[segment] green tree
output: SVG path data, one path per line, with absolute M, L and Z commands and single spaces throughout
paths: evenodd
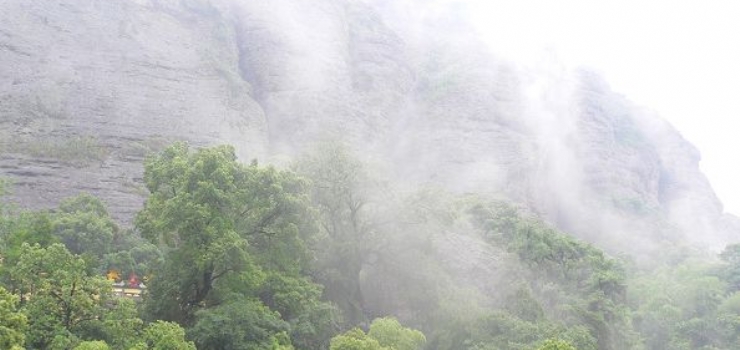
M 10 182 L 6 178 L 0 177 L 0 229 L 2 229 L 3 220 L 5 219 L 8 214 L 8 205 L 6 202 L 5 198 L 10 192 Z M 1 232 L 0 230 L 0 237 L 2 237 Z
M 163 262 L 163 258 L 161 250 L 155 245 L 150 242 L 142 240 L 138 235 L 132 234 L 128 234 L 125 238 L 116 243 L 114 247 L 115 251 L 107 254 L 103 257 L 99 265 L 99 271 L 106 274 L 110 271 L 117 271 L 120 277 L 124 279 L 132 273 L 145 279 L 155 271 Z
M 144 236 L 154 243 L 161 244 L 165 253 L 164 263 L 155 271 L 150 282 L 145 307 L 149 318 L 175 321 L 189 328 L 199 345 L 228 343 L 234 346 L 259 346 L 276 341 L 281 346 L 287 346 L 276 334 L 284 333 L 296 338 L 303 348 L 316 348 L 329 341 L 334 317 L 328 304 L 320 302 L 321 289 L 306 277 L 313 259 L 308 247 L 316 231 L 305 181 L 288 171 L 279 171 L 271 167 L 261 167 L 255 162 L 246 166 L 237 162 L 233 148 L 224 146 L 191 151 L 186 144 L 177 143 L 147 161 L 145 167 L 145 181 L 152 194 L 137 217 L 137 225 Z M 220 333 L 222 319 L 233 319 L 271 336 L 263 337 L 234 330 L 226 334 Z M 235 314 L 230 309 L 246 311 L 243 315 Z
M 319 222 L 322 232 L 321 240 L 317 243 L 319 260 L 317 269 L 319 280 L 326 286 L 325 295 L 339 305 L 348 325 L 356 324 L 367 321 L 364 313 L 365 303 L 360 282 L 360 273 L 369 253 L 373 251 L 370 236 L 372 232 L 372 223 L 367 214 L 368 196 L 368 181 L 363 164 L 342 144 L 326 142 L 320 144 L 310 153 L 304 155 L 295 165 L 296 170 L 311 181 L 312 200 L 319 212 Z
M 112 249 L 114 237 L 119 233 L 118 227 L 110 217 L 104 204 L 97 198 L 88 194 L 83 194 L 63 201 L 60 205 L 53 218 L 53 230 L 55 235 L 60 238 L 70 252 L 74 254 L 84 254 L 93 257 L 96 262 Z
M 727 281 L 729 289 L 732 291 L 740 291 L 740 244 L 729 244 L 718 257 L 726 264 L 722 270 L 722 277 Z
M 102 341 L 83 341 L 73 349 L 76 350 L 109 350 L 110 348 L 106 342 Z
M 233 149 L 229 147 L 220 147 L 200 150 L 192 155 L 185 143 L 178 143 L 166 149 L 159 156 L 148 159 L 145 165 L 145 181 L 151 194 L 136 221 L 143 235 L 155 243 L 160 242 L 168 247 L 165 266 L 155 275 L 150 285 L 147 307 L 152 317 L 192 325 L 196 311 L 208 305 L 208 299 L 217 281 L 228 274 L 243 272 L 250 263 L 246 242 L 237 231 L 236 222 L 244 189 L 240 185 L 245 179 L 243 169 L 236 161 Z
M 358 328 L 354 328 L 342 334 L 338 335 L 331 339 L 330 350 L 391 350 L 380 345 L 380 343 L 375 339 L 368 336 L 365 332 Z
M 266 307 L 258 300 L 248 300 L 235 296 L 233 300 L 221 305 L 212 308 L 199 311 L 196 315 L 197 321 L 195 326 L 188 332 L 199 350 L 207 350 L 231 349 L 236 350 L 270 349 L 274 343 L 284 346 L 291 345 L 285 334 L 289 331 L 289 324 L 281 319 L 279 314 Z
M 473 205 L 469 211 L 475 224 L 483 230 L 484 237 L 491 243 L 498 245 L 515 254 L 519 260 L 532 274 L 528 282 L 534 291 L 549 300 L 548 304 L 568 306 L 557 310 L 558 316 L 572 324 L 581 324 L 587 326 L 598 343 L 599 349 L 629 349 L 639 342 L 637 335 L 633 330 L 630 320 L 630 312 L 626 305 L 626 280 L 624 268 L 620 262 L 607 256 L 600 250 L 588 244 L 575 239 L 526 214 L 520 214 L 517 209 L 505 203 L 478 203 Z M 548 284 L 553 285 L 559 293 L 545 292 L 542 286 Z
M 19 297 L 10 293 L 0 285 L 0 348 L 4 349 L 17 350 L 22 350 L 25 342 L 25 333 L 28 321 L 26 315 L 22 313 L 18 310 L 18 305 Z
M 259 298 L 272 310 L 276 311 L 282 318 L 290 323 L 290 335 L 293 345 L 300 349 L 307 349 L 326 348 L 330 339 L 336 332 L 339 327 L 336 323 L 338 317 L 333 306 L 325 302 L 319 301 L 322 291 L 321 287 L 311 282 L 308 278 L 280 273 L 270 272 L 266 277 L 258 291 Z
M 185 335 L 185 330 L 179 325 L 173 322 L 157 321 L 148 325 L 139 338 L 141 340 L 129 350 L 196 350 L 195 346 L 191 341 L 187 341 Z
M 423 348 L 426 341 L 424 334 L 419 331 L 404 327 L 395 318 L 378 318 L 373 321 L 370 326 L 370 330 L 366 333 L 358 328 L 354 328 L 342 334 L 335 336 L 331 341 L 330 346 L 330 350 L 418 350 Z
M 139 317 L 135 302 L 129 299 L 119 298 L 109 302 L 108 309 L 101 317 L 101 324 L 100 326 L 102 337 L 113 349 L 120 349 L 127 350 L 135 345 L 137 341 L 144 329 L 144 323 Z
M 536 349 L 539 350 L 577 350 L 572 344 L 566 341 L 558 339 L 547 339 L 541 346 Z
M 27 333 L 27 342 L 31 347 L 43 349 L 50 348 L 55 344 L 73 343 L 78 339 L 84 339 L 90 330 L 96 328 L 111 290 L 110 283 L 100 276 L 91 275 L 84 260 L 80 257 L 72 254 L 61 244 L 54 244 L 46 248 L 35 245 L 23 244 L 20 258 L 16 266 L 11 267 L 10 275 L 19 287 L 19 293 L 29 296 L 24 302 L 24 310 L 29 319 L 29 329 Z
M 381 346 L 388 347 L 397 350 L 417 350 L 422 349 L 426 341 L 424 334 L 420 331 L 404 327 L 394 318 L 380 318 L 373 321 L 367 334 L 378 341 Z
M 15 215 L 6 217 L 2 226 L 3 231 L 0 240 L 0 253 L 2 257 L 3 263 L 0 267 L 0 280 L 10 292 L 18 294 L 18 287 L 15 281 L 10 278 L 10 268 L 16 266 L 23 252 L 23 245 L 28 244 L 32 245 L 37 244 L 44 248 L 60 241 L 53 233 L 53 222 L 51 216 L 46 212 L 22 212 Z

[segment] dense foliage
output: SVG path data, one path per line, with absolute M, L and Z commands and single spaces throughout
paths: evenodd
M 656 261 L 651 269 L 638 268 L 555 229 L 533 215 L 506 202 L 473 195 L 457 196 L 435 188 L 400 189 L 340 144 L 325 143 L 301 156 L 290 170 L 238 162 L 232 147 L 226 146 L 196 149 L 179 142 L 146 159 L 144 181 L 150 195 L 130 230 L 113 221 L 101 200 L 86 194 L 62 202 L 55 210 L 21 211 L 4 199 L 13 186 L 0 179 L 0 349 L 108 349 L 115 350 L 206 349 L 457 350 L 734 349 L 740 340 L 740 245 L 731 245 L 715 259 L 691 253 L 671 254 L 671 262 Z M 127 278 L 144 282 L 142 299 L 129 299 L 112 292 L 114 287 L 125 284 Z
M 358 328 L 354 328 L 342 334 L 335 336 L 331 341 L 330 350 L 421 350 L 426 340 L 424 334 L 416 330 L 410 329 L 402 326 L 397 320 L 390 318 L 381 318 L 373 321 L 367 333 Z

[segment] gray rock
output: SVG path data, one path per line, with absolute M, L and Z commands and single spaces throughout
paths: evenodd
M 6 0 L 0 6 L 0 173 L 16 182 L 14 198 L 27 208 L 51 207 L 64 197 L 86 190 L 105 199 L 116 217 L 128 223 L 143 202 L 142 161 L 145 155 L 174 140 L 187 140 L 195 145 L 234 144 L 243 160 L 295 154 L 320 138 L 342 138 L 373 157 L 387 160 L 398 181 L 414 185 L 431 182 L 458 192 L 486 193 L 521 203 L 559 227 L 617 253 L 640 244 L 648 255 L 663 239 L 678 240 L 684 235 L 694 242 L 716 249 L 740 238 L 738 219 L 723 214 L 721 205 L 698 166 L 699 152 L 666 123 L 613 92 L 599 76 L 586 70 L 569 71 L 547 57 L 537 67 L 522 67 L 490 53 L 472 34 L 457 10 L 433 11 L 416 1 L 273 0 L 269 1 L 189 0 L 30 1 Z

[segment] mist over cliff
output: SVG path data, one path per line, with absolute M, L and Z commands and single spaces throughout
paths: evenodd
M 337 139 L 352 145 L 357 153 L 382 165 L 385 175 L 409 187 L 438 186 L 456 193 L 477 193 L 512 201 L 549 222 L 612 253 L 653 254 L 662 242 L 686 242 L 716 250 L 740 238 L 740 220 L 726 213 L 699 167 L 700 153 L 663 119 L 611 90 L 607 82 L 588 68 L 572 70 L 550 56 L 533 65 L 523 65 L 493 53 L 481 42 L 454 3 L 413 1 L 274 0 L 270 1 L 180 0 L 43 1 L 5 0 L 0 5 L 0 174 L 14 181 L 14 198 L 23 206 L 34 208 L 53 206 L 63 198 L 85 190 L 106 200 L 114 216 L 128 223 L 144 201 L 141 163 L 145 155 L 175 140 L 186 140 L 195 145 L 234 144 L 242 160 L 281 163 L 320 140 Z
M 487 45 L 471 22 L 464 2 L 447 0 L 0 0 L 0 315 L 0 326 L 9 336 L 0 338 L 0 347 L 46 349 L 108 348 L 113 349 L 275 349 L 540 350 L 551 349 L 616 350 L 733 349 L 740 338 L 740 218 L 727 214 L 700 168 L 701 153 L 661 116 L 612 89 L 608 81 L 592 68 L 566 65 L 551 51 L 525 63 Z

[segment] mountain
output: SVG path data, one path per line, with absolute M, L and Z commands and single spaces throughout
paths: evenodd
M 85 190 L 103 198 L 117 219 L 129 223 L 146 195 L 142 182 L 142 162 L 146 154 L 176 140 L 186 140 L 195 145 L 233 144 L 244 162 L 254 158 L 271 162 L 295 155 L 319 139 L 339 138 L 353 145 L 359 153 L 384 162 L 392 177 L 411 186 L 435 184 L 460 193 L 474 192 L 509 199 L 559 227 L 614 253 L 655 254 L 664 242 L 688 242 L 716 250 L 740 238 L 740 219 L 726 213 L 699 167 L 700 153 L 668 123 L 614 91 L 598 74 L 586 69 L 571 70 L 549 56 L 533 66 L 524 66 L 491 52 L 475 36 L 456 5 L 416 1 L 273 0 L 269 1 L 189 0 L 31 1 L 5 0 L 0 5 L 0 172 L 14 182 L 14 199 L 26 208 L 51 207 L 66 197 Z

